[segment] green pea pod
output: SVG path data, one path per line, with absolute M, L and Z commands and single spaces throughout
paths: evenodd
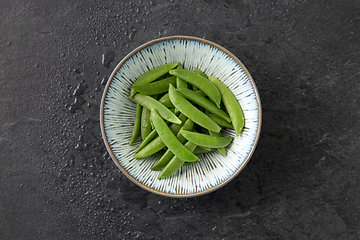
M 177 124 L 181 124 L 181 120 L 172 112 L 166 107 L 158 101 L 153 98 L 152 97 L 140 94 L 136 94 L 133 99 L 136 102 L 150 110 L 153 108 L 156 109 L 163 118 L 168 121 Z
M 233 137 L 218 137 L 212 136 L 205 134 L 199 133 L 183 130 L 181 130 L 180 133 L 181 134 L 189 141 L 197 145 L 210 148 L 217 148 L 226 147 L 233 139 Z
M 235 97 L 232 93 L 227 87 L 225 87 L 227 86 L 216 78 L 211 76 L 210 75 L 209 80 L 215 84 L 220 91 L 221 93 L 222 99 L 228 113 L 229 113 L 232 124 L 233 124 L 236 136 L 240 136 L 239 135 L 244 126 L 244 117 L 243 112 L 240 105 Z
M 218 88 L 210 81 L 206 78 L 199 75 L 198 74 L 188 70 L 182 69 L 174 69 L 169 71 L 170 74 L 179 77 L 189 83 L 203 91 L 208 97 L 214 101 L 217 107 L 220 107 L 221 99 L 221 94 Z
M 216 149 L 218 150 L 218 152 L 224 156 L 228 155 L 227 154 L 225 147 L 220 147 Z M 210 136 L 221 137 L 221 134 L 220 133 L 216 133 L 212 131 L 209 131 Z
M 129 144 L 130 145 L 137 140 L 138 137 L 140 133 L 141 117 L 142 110 L 142 106 L 139 104 L 136 105 L 136 110 L 135 119 L 131 136 Z
M 223 119 L 227 121 L 227 122 L 231 122 L 231 121 L 229 117 L 224 111 L 219 108 L 209 100 L 197 93 L 189 89 L 185 88 L 178 88 L 177 90 L 186 98 L 197 104 Z
M 134 158 L 137 159 L 147 157 L 157 152 L 166 147 L 166 145 L 165 145 L 160 137 L 161 136 L 158 136 L 154 139 L 139 151 L 134 155 Z
M 187 88 L 188 86 L 187 87 L 187 82 L 178 77 L 176 77 L 176 87 L 179 88 Z M 182 66 L 180 65 L 176 68 L 178 69 L 182 69 Z
M 176 67 L 181 63 L 178 62 L 176 63 L 171 63 L 162 65 L 155 68 L 145 73 L 136 80 L 135 81 L 132 86 L 130 92 L 130 98 L 132 98 L 137 92 L 134 86 L 146 84 L 154 81 L 165 74 L 169 72 L 169 70 L 170 70 Z
M 158 136 L 158 135 L 155 129 L 154 128 L 140 144 L 136 150 L 135 153 L 139 152 L 142 148 L 143 148 L 149 143 L 156 137 Z
M 211 151 L 211 148 L 206 148 L 201 146 L 197 146 L 193 152 L 194 154 L 203 153 L 207 153 Z
M 159 100 L 159 102 L 163 104 L 165 106 L 169 108 L 174 108 L 174 107 L 170 100 L 169 95 L 168 93 L 164 94 Z
M 163 169 L 159 175 L 158 178 L 159 179 L 165 178 L 170 176 L 180 169 L 180 167 L 184 165 L 185 161 L 183 159 L 179 158 L 176 156 L 174 156 L 170 161 Z M 184 146 L 190 151 L 192 152 L 197 147 L 196 144 L 190 142 L 186 142 Z
M 219 132 L 222 128 L 218 125 L 209 117 L 204 113 L 198 109 L 182 96 L 181 95 L 170 83 L 169 88 L 169 96 L 171 101 L 175 107 L 177 109 L 183 114 L 187 116 L 188 118 L 192 120 L 197 124 L 207 129 L 211 130 L 215 132 Z
M 144 107 L 142 110 L 141 119 L 141 127 L 140 129 L 142 140 L 146 140 L 144 139 L 149 135 L 152 130 L 152 129 L 150 121 L 150 113 L 152 113 L 148 109 Z
M 154 95 L 163 93 L 168 91 L 168 87 L 170 83 L 174 85 L 175 85 L 176 81 L 176 77 L 174 76 L 172 76 L 167 78 L 153 82 L 154 83 L 140 85 L 132 87 L 140 93 L 146 95 Z
M 156 134 L 155 138 L 151 141 L 145 145 L 141 145 L 141 149 L 139 145 L 137 152 L 134 157 L 136 159 L 143 158 L 151 155 L 157 152 L 166 147 L 161 138 L 160 138 L 155 129 Z M 173 134 L 177 135 L 183 125 L 184 124 L 176 124 L 172 123 L 169 128 L 173 133 Z M 186 121 L 186 116 L 180 113 L 179 118 L 183 123 Z
M 193 71 L 199 75 L 204 77 L 207 78 L 208 78 L 207 75 L 200 70 L 196 68 L 195 67 Z
M 162 156 L 151 168 L 151 170 L 159 170 L 166 166 L 169 161 L 171 160 L 174 155 L 169 148 Z M 192 130 L 194 125 L 194 123 L 191 119 L 187 119 L 184 124 L 181 128 L 180 131 L 183 130 Z M 179 132 L 177 135 L 178 140 L 183 144 L 187 141 L 186 140 Z
M 200 159 L 190 151 L 178 140 L 174 134 L 166 124 L 159 114 L 155 108 L 151 109 L 151 119 L 158 134 L 161 138 L 164 143 L 174 154 L 176 156 L 181 159 L 185 161 L 196 161 Z
M 233 128 L 233 125 L 230 123 L 221 118 L 216 115 L 210 113 L 206 113 L 207 117 L 208 116 L 215 122 L 220 126 L 223 127 Z

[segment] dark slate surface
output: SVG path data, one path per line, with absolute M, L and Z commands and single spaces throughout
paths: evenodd
M 360 47 L 360 1 L 308 1 L 304 0 L 264 1 L 233 0 L 171 1 L 87 1 L 1 0 L 0 9 L 0 219 L 0 239 L 328 239 L 360 239 L 360 141 L 359 137 Z M 263 107 L 263 126 L 258 146 L 249 164 L 232 182 L 217 191 L 201 197 L 186 199 L 170 199 L 149 193 L 129 181 L 116 167 L 107 153 L 101 137 L 99 122 L 99 107 L 104 85 L 116 64 L 135 47 L 155 38 L 180 34 L 201 37 L 218 43 L 238 56 L 251 73 L 259 89 Z

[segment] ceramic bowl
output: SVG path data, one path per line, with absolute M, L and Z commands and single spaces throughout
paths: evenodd
M 261 104 L 257 88 L 251 76 L 239 59 L 226 49 L 210 41 L 194 37 L 184 36 L 173 36 L 156 39 L 146 43 L 133 50 L 116 66 L 107 83 L 103 95 L 100 112 L 100 120 L 102 135 L 108 151 L 117 167 L 132 181 L 139 186 L 153 193 L 170 197 L 192 197 L 206 194 L 220 188 L 236 177 L 249 161 L 254 151 L 259 138 L 261 125 Z M 142 159 L 134 159 L 135 152 L 140 142 L 141 137 L 130 146 L 129 142 L 133 126 L 136 104 L 128 98 L 132 83 L 145 72 L 160 65 L 171 62 L 180 62 L 185 69 L 192 70 L 196 67 L 209 76 L 214 76 L 223 82 L 233 93 L 242 107 L 245 119 L 245 126 L 239 137 L 235 136 L 234 130 L 224 130 L 223 135 L 235 137 L 231 144 L 226 149 L 228 154 L 224 157 L 216 151 L 199 155 L 200 161 L 193 164 L 184 166 L 172 176 L 161 180 L 157 179 L 159 172 L 150 170 L 151 166 L 159 159 L 153 156 Z

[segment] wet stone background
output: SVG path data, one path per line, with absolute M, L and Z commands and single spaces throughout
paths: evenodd
M 360 125 L 359 95 L 360 89 L 360 1 L 254 0 L 223 0 L 166 0 L 88 1 L 0 0 L 0 234 L 0 239 L 259 239 L 360 239 Z M 105 148 L 99 126 L 99 110 L 102 93 L 107 80 L 116 64 L 133 49 L 149 40 L 170 35 L 190 35 L 213 41 L 227 48 L 243 62 L 253 76 L 260 93 L 263 110 L 263 126 L 258 146 L 249 164 L 234 180 L 219 190 L 201 197 L 186 199 L 173 199 L 151 194 L 131 182 L 115 166 Z

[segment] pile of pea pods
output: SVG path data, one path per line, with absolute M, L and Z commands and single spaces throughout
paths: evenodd
M 161 65 L 147 72 L 134 81 L 128 98 L 136 102 L 136 116 L 129 144 L 134 143 L 140 135 L 142 140 L 135 152 L 135 159 L 143 158 L 154 154 L 159 157 L 158 161 L 152 166 L 150 170 L 161 171 L 157 179 L 169 177 L 184 165 L 191 164 L 200 160 L 196 153 L 205 153 L 215 150 L 226 156 L 226 148 L 234 137 L 223 137 L 220 132 L 223 127 L 233 128 L 238 137 L 244 126 L 244 116 L 240 105 L 229 89 L 215 77 L 207 76 L 200 70 L 196 68 L 192 71 L 183 69 L 180 62 Z

